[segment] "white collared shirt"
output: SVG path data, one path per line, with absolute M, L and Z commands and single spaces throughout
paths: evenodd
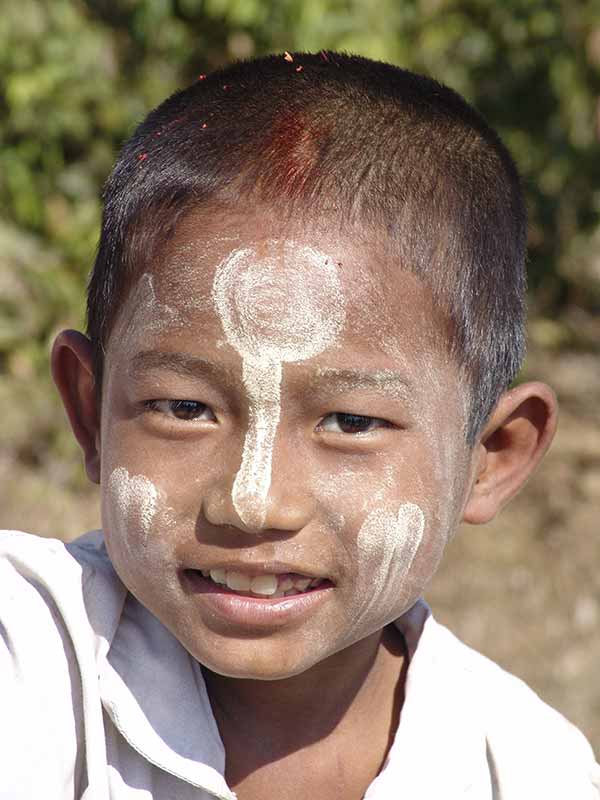
M 225 755 L 200 667 L 168 630 L 126 590 L 111 565 L 100 532 L 89 533 L 70 545 L 17 532 L 0 532 L 0 800 L 205 800 L 236 800 L 224 777 Z M 410 659 L 400 725 L 383 768 L 365 793 L 365 800 L 461 798 L 476 800 L 599 800 L 600 770 L 583 735 L 521 682 L 457 640 L 447 629 L 435 622 L 426 604 L 421 600 L 396 623 L 406 639 Z

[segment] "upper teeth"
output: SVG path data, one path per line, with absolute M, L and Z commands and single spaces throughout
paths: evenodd
M 211 578 L 213 582 L 227 586 L 230 590 L 245 592 L 251 592 L 259 595 L 281 597 L 287 594 L 295 594 L 306 591 L 310 587 L 315 586 L 322 582 L 322 579 L 313 579 L 305 576 L 285 574 L 280 575 L 270 574 L 264 574 L 252 577 L 241 572 L 219 568 L 208 571 L 203 571 L 203 575 Z

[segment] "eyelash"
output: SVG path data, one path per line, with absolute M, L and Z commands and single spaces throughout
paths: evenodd
M 316 430 L 331 433 L 340 433 L 344 435 L 363 435 L 377 429 L 393 427 L 391 423 L 383 419 L 362 415 L 343 412 L 332 412 L 324 417 L 317 426 Z M 189 422 L 198 420 L 216 422 L 216 417 L 207 405 L 198 401 L 188 400 L 149 400 L 144 402 L 144 406 L 147 410 L 164 414 L 180 421 Z M 332 430 L 326 426 L 326 420 L 335 418 L 339 431 Z M 204 412 L 210 412 L 210 418 L 201 418 Z M 344 427 L 349 428 L 353 427 L 361 429 L 356 431 L 344 430 Z M 184 416 L 177 416 L 177 412 L 183 412 Z M 371 427 L 377 422 L 377 427 Z M 197 416 L 195 412 L 201 412 Z

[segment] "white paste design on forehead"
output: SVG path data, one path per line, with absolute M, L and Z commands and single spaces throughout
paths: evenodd
M 142 475 L 131 476 L 125 467 L 117 467 L 111 474 L 109 480 L 109 492 L 114 499 L 121 523 L 126 526 L 133 525 L 138 526 L 142 534 L 142 543 L 146 542 L 154 518 L 157 510 L 159 495 L 157 488 L 149 479 Z
M 280 398 L 283 363 L 303 361 L 321 353 L 334 343 L 344 324 L 345 316 L 343 297 L 337 269 L 333 261 L 315 249 L 290 242 L 284 243 L 268 242 L 267 256 L 259 256 L 252 247 L 234 251 L 217 267 L 213 285 L 213 300 L 228 342 L 242 356 L 244 385 L 249 399 L 249 424 L 245 438 L 241 464 L 232 488 L 232 502 L 243 524 L 257 528 L 264 526 L 271 475 L 274 440 L 281 413 Z
M 355 629 L 371 616 L 371 612 L 377 613 L 377 608 L 394 608 L 394 601 L 401 597 L 404 582 L 410 570 L 422 540 L 425 527 L 425 517 L 421 508 L 414 503 L 406 502 L 401 505 L 397 514 L 379 509 L 375 509 L 367 516 L 358 534 L 357 545 L 359 553 L 359 581 L 361 590 L 358 594 L 366 600 L 359 611 L 353 627 Z

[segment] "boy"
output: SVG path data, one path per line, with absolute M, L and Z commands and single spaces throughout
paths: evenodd
M 3 759 L 0 795 L 12 798 L 267 798 L 570 798 L 597 798 L 600 778 L 589 746 L 581 734 L 517 680 L 463 645 L 433 620 L 421 596 L 459 522 L 485 523 L 518 491 L 550 445 L 556 423 L 556 401 L 550 388 L 535 382 L 508 389 L 523 356 L 525 213 L 516 168 L 496 135 L 459 96 L 431 80 L 361 58 L 326 52 L 268 57 L 218 71 L 169 99 L 148 116 L 124 148 L 106 188 L 101 242 L 89 288 L 88 337 L 70 330 L 56 338 L 52 368 L 91 480 L 101 483 L 103 529 L 69 545 L 6 533 L 1 564 Z

